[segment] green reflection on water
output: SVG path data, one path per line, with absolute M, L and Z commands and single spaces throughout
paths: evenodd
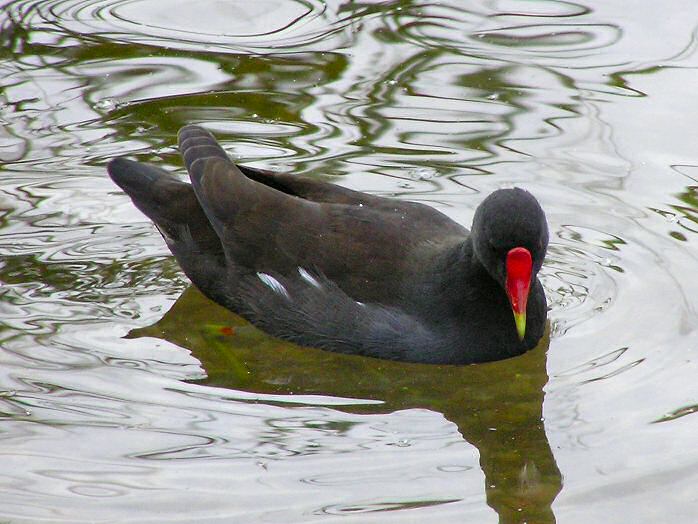
M 520 357 L 498 362 L 467 366 L 439 366 L 394 362 L 334 353 L 292 345 L 267 336 L 238 317 L 209 301 L 193 287 L 186 290 L 170 311 L 157 324 L 131 331 L 130 337 L 158 337 L 190 349 L 206 370 L 205 384 L 268 394 L 317 394 L 379 400 L 382 404 L 341 407 L 349 411 L 382 413 L 405 408 L 424 408 L 440 412 L 457 425 L 464 438 L 479 449 L 481 466 L 486 478 L 487 503 L 499 514 L 501 523 L 527 522 L 546 523 L 556 522 L 550 506 L 562 487 L 562 480 L 547 439 L 542 420 L 543 389 L 548 379 L 546 368 L 547 336 L 536 349 Z

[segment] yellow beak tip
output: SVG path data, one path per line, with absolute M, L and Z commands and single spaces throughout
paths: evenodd
M 525 313 L 514 313 L 515 322 L 518 336 L 519 340 L 522 342 L 525 336 L 526 326 L 526 317 Z

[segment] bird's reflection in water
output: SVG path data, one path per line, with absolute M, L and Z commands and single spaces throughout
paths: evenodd
M 148 336 L 162 338 L 191 350 L 207 372 L 206 384 L 267 394 L 314 394 L 382 400 L 383 404 L 342 407 L 346 410 L 378 413 L 410 408 L 424 408 L 439 412 L 457 425 L 465 440 L 479 449 L 481 467 L 486 477 L 485 486 L 488 504 L 498 513 L 500 523 L 555 523 L 551 505 L 562 486 L 562 479 L 546 436 L 542 419 L 543 389 L 548 379 L 546 368 L 547 335 L 535 349 L 519 357 L 498 362 L 466 366 L 443 366 L 393 362 L 297 347 L 266 336 L 235 315 L 209 301 L 193 287 L 185 291 L 170 311 L 157 324 L 132 331 L 130 337 Z

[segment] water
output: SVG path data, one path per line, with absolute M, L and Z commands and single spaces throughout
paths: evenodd
M 695 522 L 698 514 L 697 349 L 698 164 L 695 93 L 697 6 L 678 0 L 663 9 L 646 2 L 479 1 L 475 2 L 200 1 L 195 4 L 149 0 L 5 1 L 0 9 L 0 460 L 0 520 L 11 522 L 467 522 L 478 523 Z M 441 367 L 383 362 L 293 347 L 264 336 L 191 290 L 156 231 L 106 177 L 104 164 L 123 153 L 173 169 L 182 167 L 173 144 L 178 127 L 196 121 L 215 131 L 230 154 L 244 163 L 323 178 L 372 193 L 429 203 L 468 226 L 476 206 L 491 190 L 516 184 L 533 191 L 547 211 L 552 242 L 542 277 L 552 309 L 550 335 L 537 349 L 517 359 L 479 366 Z

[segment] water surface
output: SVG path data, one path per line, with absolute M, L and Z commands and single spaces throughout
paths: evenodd
M 687 0 L 675 0 L 665 14 L 646 2 L 473 1 L 415 2 L 261 1 L 49 0 L 3 2 L 0 7 L 0 373 L 2 474 L 0 478 L 0 520 L 15 522 L 466 522 L 479 523 L 694 522 L 698 512 L 697 373 L 698 134 L 695 130 L 698 7 Z M 267 337 L 192 291 L 154 228 L 106 177 L 105 162 L 124 154 L 174 170 L 182 170 L 174 144 L 178 127 L 196 122 L 215 132 L 228 152 L 239 162 L 317 177 L 376 194 L 428 203 L 468 226 L 476 205 L 493 189 L 517 185 L 533 191 L 547 212 L 552 241 L 542 278 L 551 308 L 550 334 L 537 349 L 519 358 L 478 366 L 454 367 L 392 363 L 298 348 Z

